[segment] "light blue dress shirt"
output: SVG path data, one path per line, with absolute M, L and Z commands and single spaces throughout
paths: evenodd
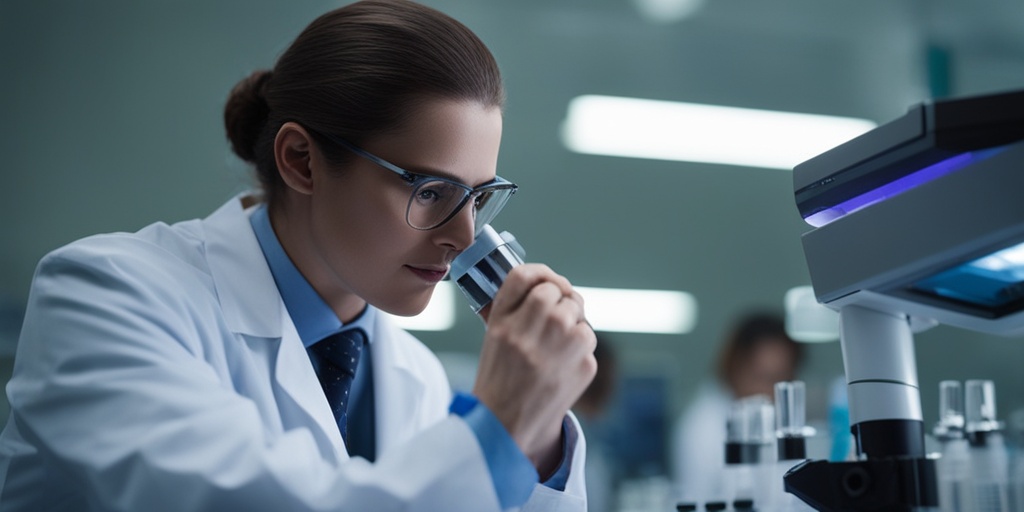
M 369 304 L 356 319 L 344 325 L 298 270 L 285 252 L 272 228 L 265 205 L 259 205 L 250 218 L 255 233 L 283 300 L 300 338 L 307 348 L 324 338 L 348 328 L 361 327 L 368 335 L 368 344 L 373 344 L 369 336 L 378 311 Z M 451 412 L 463 418 L 474 433 L 482 449 L 489 468 L 498 498 L 503 508 L 517 507 L 526 502 L 538 477 L 537 472 L 493 413 L 473 396 L 460 394 L 453 400 Z M 372 350 L 363 350 L 351 389 L 349 436 L 348 447 L 350 454 L 364 457 L 371 461 L 375 459 L 375 414 L 373 408 Z M 571 466 L 571 456 L 576 443 L 576 431 L 563 421 L 563 447 L 562 460 L 558 469 L 543 485 L 559 490 L 564 490 Z M 313 356 L 312 360 L 315 366 L 318 360 Z

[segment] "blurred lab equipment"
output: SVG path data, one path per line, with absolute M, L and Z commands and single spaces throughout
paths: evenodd
M 969 442 L 969 480 L 973 506 L 968 509 L 974 512 L 1010 512 L 1009 499 L 1009 458 L 1002 434 L 1002 427 L 996 416 L 995 391 L 994 383 L 989 380 L 968 380 L 965 384 L 965 396 L 966 436 Z
M 701 383 L 697 392 L 676 423 L 673 435 L 672 459 L 677 501 L 684 503 L 704 503 L 722 498 L 728 493 L 723 489 L 725 465 L 726 425 L 735 401 L 758 395 L 765 399 L 773 394 L 775 382 L 794 380 L 803 358 L 803 346 L 787 336 L 783 316 L 773 312 L 753 311 L 740 316 L 726 334 L 718 354 L 717 379 Z
M 814 428 L 806 425 L 806 391 L 804 381 L 790 381 L 775 383 L 775 404 L 777 459 L 775 469 L 769 481 L 769 491 L 766 505 L 760 510 L 783 512 L 797 512 L 813 510 L 796 496 L 785 491 L 782 478 L 792 467 L 807 459 L 807 438 L 815 434 Z
M 776 459 L 775 452 L 775 426 L 774 409 L 767 396 L 761 395 L 755 395 L 735 401 L 728 417 L 725 449 L 725 480 L 723 500 L 728 504 L 732 504 L 734 508 L 761 508 L 768 502 L 772 487 L 771 483 Z
M 850 422 L 856 441 L 858 460 L 841 462 L 807 461 L 785 475 L 786 488 L 819 510 L 931 510 L 939 505 L 935 461 L 924 454 L 924 429 L 912 335 L 940 323 L 988 333 L 1016 336 L 1024 332 L 1024 208 L 1020 207 L 1019 191 L 1024 189 L 1024 90 L 982 96 L 931 101 L 911 108 L 907 114 L 794 167 L 794 196 L 801 215 L 812 228 L 801 239 L 817 300 L 840 313 L 840 335 L 849 399 Z
M 940 446 L 940 456 L 936 463 L 936 468 L 940 507 L 943 512 L 969 512 L 971 508 L 971 497 L 969 485 L 970 471 L 970 458 L 969 447 L 965 432 L 965 419 L 963 405 L 963 394 L 961 382 L 946 380 L 940 382 L 939 393 L 939 419 L 933 433 Z

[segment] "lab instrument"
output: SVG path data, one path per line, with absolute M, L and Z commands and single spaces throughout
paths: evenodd
M 846 462 L 808 461 L 794 468 L 785 477 L 786 489 L 820 510 L 922 510 L 938 506 L 935 463 L 925 455 L 923 422 L 912 335 L 940 323 L 1007 336 L 1024 334 L 1024 209 L 1019 198 L 1024 185 L 1024 90 L 970 97 L 936 100 L 916 105 L 903 116 L 794 167 L 794 194 L 799 213 L 813 228 L 801 237 L 817 301 L 840 313 L 840 336 L 849 400 L 850 421 L 859 460 Z
M 491 302 L 511 269 L 524 262 L 525 251 L 512 234 L 506 231 L 500 234 L 489 225 L 483 225 L 473 244 L 457 256 L 451 263 L 450 279 L 454 280 L 470 304 L 476 314 Z

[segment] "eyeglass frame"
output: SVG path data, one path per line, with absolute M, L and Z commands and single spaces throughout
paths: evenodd
M 422 228 L 414 226 L 410 220 L 410 213 L 415 196 L 411 194 L 406 207 L 405 221 L 411 228 L 422 231 L 426 231 L 438 228 L 446 224 L 460 212 L 466 205 L 471 197 L 489 189 L 511 189 L 506 202 L 513 196 L 518 189 L 516 184 L 499 176 L 495 175 L 495 179 L 483 185 L 472 187 L 451 179 L 427 174 L 411 172 L 365 150 L 348 141 L 343 138 L 306 128 L 309 131 L 314 133 L 383 168 L 396 174 L 413 189 L 413 193 L 426 181 L 440 181 L 453 185 L 466 191 L 464 197 L 454 209 L 442 220 L 430 227 Z M 474 212 L 474 235 L 478 235 L 485 224 L 477 225 Z M 494 218 L 504 208 L 504 204 L 494 214 Z

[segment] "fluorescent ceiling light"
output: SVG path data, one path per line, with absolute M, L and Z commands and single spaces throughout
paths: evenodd
M 689 293 L 678 291 L 619 289 L 575 287 L 584 299 L 586 316 L 592 327 L 597 331 L 679 334 L 690 332 L 696 324 L 697 306 L 695 298 Z
M 706 0 L 633 0 L 634 4 L 643 18 L 656 23 L 668 24 L 681 21 L 692 16 L 704 6 Z
M 861 119 L 619 97 L 586 95 L 572 99 L 562 129 L 562 138 L 566 147 L 579 153 L 787 169 L 874 128 L 877 123 Z
M 441 281 L 436 287 L 429 303 L 425 310 L 418 315 L 411 317 L 402 317 L 381 312 L 388 316 L 399 326 L 407 330 L 430 331 L 443 331 L 453 328 L 455 321 L 455 296 L 454 285 L 447 281 Z
M 689 293 L 675 291 L 616 289 L 575 287 L 584 298 L 587 318 L 596 331 L 680 334 L 690 332 L 695 327 L 697 310 L 696 301 Z M 413 317 L 402 317 L 383 313 L 404 329 L 417 331 L 444 331 L 452 328 L 455 322 L 456 294 L 455 287 L 451 282 L 443 281 L 437 285 L 430 302 L 423 312 Z

